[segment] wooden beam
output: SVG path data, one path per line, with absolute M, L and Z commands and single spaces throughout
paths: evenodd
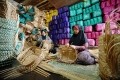
M 34 6 L 38 6 L 42 4 L 43 3 L 47 2 L 49 0 L 42 0 L 42 2 L 40 2 Z
M 84 0 L 48 0 L 56 9 L 57 7 L 57 9 L 67 5 L 69 6 L 75 4 L 79 2 L 82 2 Z

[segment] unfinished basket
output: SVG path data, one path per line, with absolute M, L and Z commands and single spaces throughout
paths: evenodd
M 43 49 L 38 48 L 40 47 L 36 47 L 32 46 L 34 47 L 30 47 L 24 51 L 20 54 L 18 55 L 17 60 L 28 69 L 32 71 L 33 70 L 39 65 L 41 61 L 45 59 L 48 54 L 49 50 Z
M 20 54 L 18 55 L 17 60 L 23 65 L 30 70 L 32 70 L 36 68 L 38 64 L 42 61 L 42 59 L 40 55 L 41 53 L 41 49 L 38 47 L 31 47 L 27 49 Z M 37 52 L 38 52 L 38 49 L 39 51 L 39 53 L 37 53 L 36 52 L 35 50 L 37 49 Z
M 74 63 L 77 57 L 78 52 L 74 49 L 72 48 L 61 45 L 58 51 L 57 52 L 59 60 L 66 63 Z
M 98 38 L 98 42 L 99 46 L 98 44 L 99 52 L 99 71 L 101 72 L 99 72 L 102 79 L 105 80 L 111 80 L 111 79 L 113 80 L 120 79 L 120 33 L 119 35 L 116 31 L 115 34 L 112 34 L 112 31 L 110 27 L 111 27 L 110 22 L 115 22 L 118 28 L 117 30 L 120 30 L 120 26 L 119 23 L 117 23 L 116 19 L 115 20 L 116 16 L 113 18 L 112 19 L 110 18 L 113 14 L 114 15 L 115 12 L 116 14 L 117 9 L 116 9 L 111 13 L 109 18 L 111 19 L 110 20 L 106 22 L 105 29 L 105 34 L 103 34 L 99 37 Z M 120 20 L 120 19 L 117 19 L 118 20 Z

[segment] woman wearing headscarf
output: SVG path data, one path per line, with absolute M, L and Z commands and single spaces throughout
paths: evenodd
M 81 26 L 78 24 L 76 26 L 75 24 L 72 28 L 74 33 L 69 42 L 69 43 L 66 44 L 67 47 L 71 47 L 77 50 L 78 50 L 78 55 L 76 61 L 77 64 L 87 64 L 85 65 L 91 64 L 95 64 L 97 62 L 97 58 L 96 60 L 94 56 L 90 56 L 90 52 L 87 50 L 88 46 L 88 41 L 86 36 L 83 31 Z
M 48 30 L 44 29 L 42 31 L 41 29 L 41 34 L 38 39 L 37 42 L 37 46 L 42 48 L 44 42 L 47 40 L 51 42 L 52 42 L 49 36 L 46 35 L 47 31 Z

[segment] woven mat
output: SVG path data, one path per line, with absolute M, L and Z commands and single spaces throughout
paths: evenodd
M 54 66 L 53 70 L 54 68 L 54 73 L 60 74 L 61 75 L 71 80 L 101 80 L 100 75 L 99 77 L 99 73 L 98 64 L 94 65 L 90 65 L 86 66 L 86 65 L 72 64 L 60 63 L 55 61 L 53 62 L 49 62 L 50 65 Z

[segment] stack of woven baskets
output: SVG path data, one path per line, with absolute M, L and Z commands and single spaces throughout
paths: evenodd
M 0 67 L 1 67 L 11 64 L 12 60 L 11 56 L 12 56 L 14 48 L 14 42 L 15 44 L 14 40 L 17 27 L 18 14 L 16 12 L 16 7 L 15 7 L 9 2 L 7 1 L 9 0 L 1 0 L 0 3 Z
M 10 58 L 10 57 L 13 53 L 14 45 L 14 38 L 16 30 L 16 22 L 14 21 L 3 18 L 0 18 L 0 27 L 1 25 L 0 30 L 0 59 L 1 65 L 0 66 L 1 66 L 7 65 L 3 63 L 3 65 L 2 65 L 2 61 L 4 61 Z

